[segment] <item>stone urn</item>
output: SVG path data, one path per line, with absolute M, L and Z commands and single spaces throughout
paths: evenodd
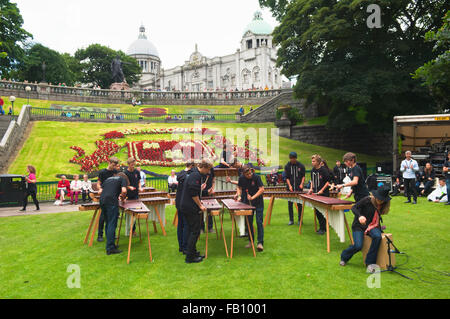
M 279 128 L 279 136 L 290 138 L 291 136 L 291 119 L 290 121 L 287 114 L 292 107 L 289 105 L 282 105 L 278 107 L 278 110 L 282 112 L 282 115 L 280 119 L 275 121 L 275 125 Z
M 292 107 L 289 105 L 280 105 L 278 108 L 278 110 L 282 112 L 282 116 L 281 116 L 280 120 L 288 120 L 288 113 L 290 109 L 291 111 Z

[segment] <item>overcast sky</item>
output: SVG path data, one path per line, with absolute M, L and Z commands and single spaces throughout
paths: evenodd
M 184 63 L 193 51 L 196 42 L 200 53 L 208 57 L 222 56 L 233 53 L 240 47 L 240 41 L 247 24 L 251 22 L 255 11 L 262 11 L 264 19 L 274 27 L 277 23 L 268 9 L 260 9 L 258 0 L 127 0 L 123 1 L 113 0 L 11 0 L 17 4 L 24 19 L 24 28 L 34 36 L 33 40 L 62 53 L 67 52 L 72 54 L 78 49 L 97 42 L 108 47 L 126 52 L 129 46 L 138 36 L 141 23 L 146 27 L 147 38 L 155 45 L 159 53 L 163 68 L 170 68 Z

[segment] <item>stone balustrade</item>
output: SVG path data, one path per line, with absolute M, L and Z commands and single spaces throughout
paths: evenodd
M 282 93 L 282 89 L 270 90 L 230 91 L 206 91 L 202 92 L 186 91 L 135 91 L 137 90 L 123 91 L 60 86 L 56 85 L 50 85 L 46 83 L 33 83 L 6 81 L 0 81 L 0 95 L 6 96 L 15 95 L 15 97 L 48 100 L 102 103 L 125 104 L 130 104 L 133 98 L 147 105 L 259 105 Z M 24 90 L 28 85 L 32 89 L 29 91 Z

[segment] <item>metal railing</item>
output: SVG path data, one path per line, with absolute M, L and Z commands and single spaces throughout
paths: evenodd
M 123 122 L 138 122 L 143 121 L 176 123 L 178 122 L 199 120 L 213 122 L 228 122 L 237 121 L 237 114 L 191 114 L 173 113 L 162 115 L 156 115 L 132 113 L 122 113 L 79 111 L 72 111 L 56 109 L 46 108 L 31 107 L 31 118 L 34 120 L 51 119 L 77 121 L 100 121 Z

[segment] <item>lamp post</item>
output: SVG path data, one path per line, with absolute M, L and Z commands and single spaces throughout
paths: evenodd
M 9 100 L 10 100 L 12 106 L 11 111 L 11 116 L 14 116 L 14 102 L 16 98 L 15 96 L 10 96 Z
M 29 97 L 31 89 L 31 88 L 30 86 L 26 86 L 25 89 L 25 90 L 27 93 L 27 105 L 29 105 Z

